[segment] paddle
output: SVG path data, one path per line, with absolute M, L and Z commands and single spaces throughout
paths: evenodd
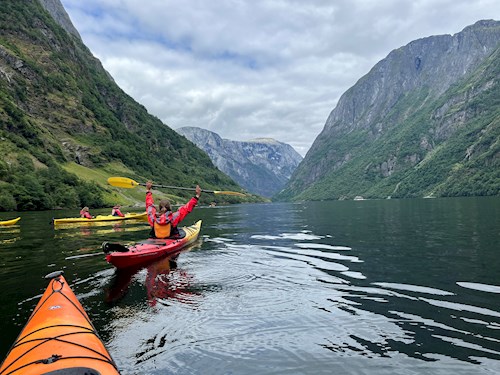
M 99 255 L 102 256 L 102 253 L 100 252 L 98 253 L 93 253 L 78 255 L 66 257 L 65 260 L 79 259 L 82 258 L 90 257 Z
M 123 177 L 111 177 L 107 180 L 110 185 L 117 187 L 126 188 L 134 188 L 139 185 L 146 186 L 146 184 L 137 182 L 129 178 Z M 240 192 L 228 191 L 200 190 L 205 193 L 228 195 L 245 196 L 247 195 Z M 159 188 L 175 189 L 182 190 L 186 190 L 195 191 L 195 188 L 190 188 L 173 186 L 161 185 L 157 185 L 153 184 L 152 187 Z

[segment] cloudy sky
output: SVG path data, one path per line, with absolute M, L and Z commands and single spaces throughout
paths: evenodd
M 304 156 L 322 129 L 330 112 L 334 109 L 340 96 L 392 50 L 407 44 L 413 40 L 433 35 L 454 34 L 481 19 L 500 19 L 500 0 L 208 0 L 60 0 L 85 43 L 111 74 L 122 89 L 173 129 L 185 126 L 195 126 L 214 131 L 224 138 L 241 141 L 261 137 L 273 138 L 289 144 Z

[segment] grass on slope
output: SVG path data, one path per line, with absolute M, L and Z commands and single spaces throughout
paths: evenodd
M 145 187 L 140 186 L 130 189 L 119 188 L 112 186 L 107 183 L 108 178 L 114 176 L 126 177 L 131 178 L 140 182 L 146 182 L 146 178 L 137 175 L 127 167 L 120 163 L 112 163 L 108 165 L 104 169 L 90 168 L 72 162 L 62 165 L 65 170 L 76 175 L 81 179 L 87 181 L 92 181 L 101 186 L 106 190 L 103 199 L 110 206 L 119 204 L 125 207 L 140 207 L 144 206 L 145 193 L 146 191 Z M 187 198 L 176 195 L 154 190 L 155 196 L 169 199 L 174 204 L 184 204 Z

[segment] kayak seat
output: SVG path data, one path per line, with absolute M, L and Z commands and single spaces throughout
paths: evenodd
M 74 368 L 69 368 L 56 370 L 51 372 L 41 373 L 41 375 L 100 375 L 102 374 L 98 371 L 91 368 L 85 367 L 72 367 Z

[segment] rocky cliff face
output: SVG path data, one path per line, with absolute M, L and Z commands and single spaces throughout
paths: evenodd
M 66 32 L 75 36 L 80 40 L 81 38 L 77 30 L 72 23 L 66 11 L 60 1 L 61 0 L 38 0 L 45 9 L 62 28 L 66 30 Z
M 302 157 L 290 145 L 279 142 L 273 139 L 261 138 L 242 142 L 223 139 L 216 133 L 196 127 L 185 127 L 177 129 L 178 134 L 183 135 L 207 153 L 215 165 L 239 184 L 250 192 L 266 197 L 270 197 L 282 189 L 302 159 Z
M 485 20 L 475 24 L 454 35 L 434 36 L 414 41 L 392 52 L 343 95 L 327 120 L 325 126 L 279 199 L 328 199 L 351 198 L 358 195 L 380 198 L 390 196 L 404 197 L 430 195 L 469 195 L 498 194 L 498 190 L 486 188 L 481 192 L 473 192 L 463 186 L 457 188 L 457 169 L 476 177 L 481 174 L 480 181 L 491 179 L 490 166 L 498 164 L 498 141 L 488 146 L 486 139 L 495 139 L 498 133 L 499 121 L 497 107 L 499 97 L 498 50 L 500 43 L 500 21 Z M 482 161 L 472 167 L 468 150 L 476 150 L 475 162 Z M 431 178 L 422 175 L 427 168 L 429 176 L 439 171 L 440 175 Z M 418 189 L 409 181 L 418 181 Z M 476 137 L 466 134 L 475 131 Z
M 460 79 L 471 74 L 478 66 L 487 57 L 498 47 L 500 34 L 500 22 L 491 21 L 481 21 L 452 36 L 448 35 L 434 36 L 414 41 L 405 46 L 391 52 L 386 58 L 375 65 L 369 73 L 343 95 L 337 106 L 331 113 L 326 122 L 324 132 L 341 133 L 347 131 L 374 126 L 377 133 L 383 131 L 383 124 L 374 117 L 384 118 L 405 93 L 421 88 L 429 89 L 429 96 L 437 97 L 441 95 Z

